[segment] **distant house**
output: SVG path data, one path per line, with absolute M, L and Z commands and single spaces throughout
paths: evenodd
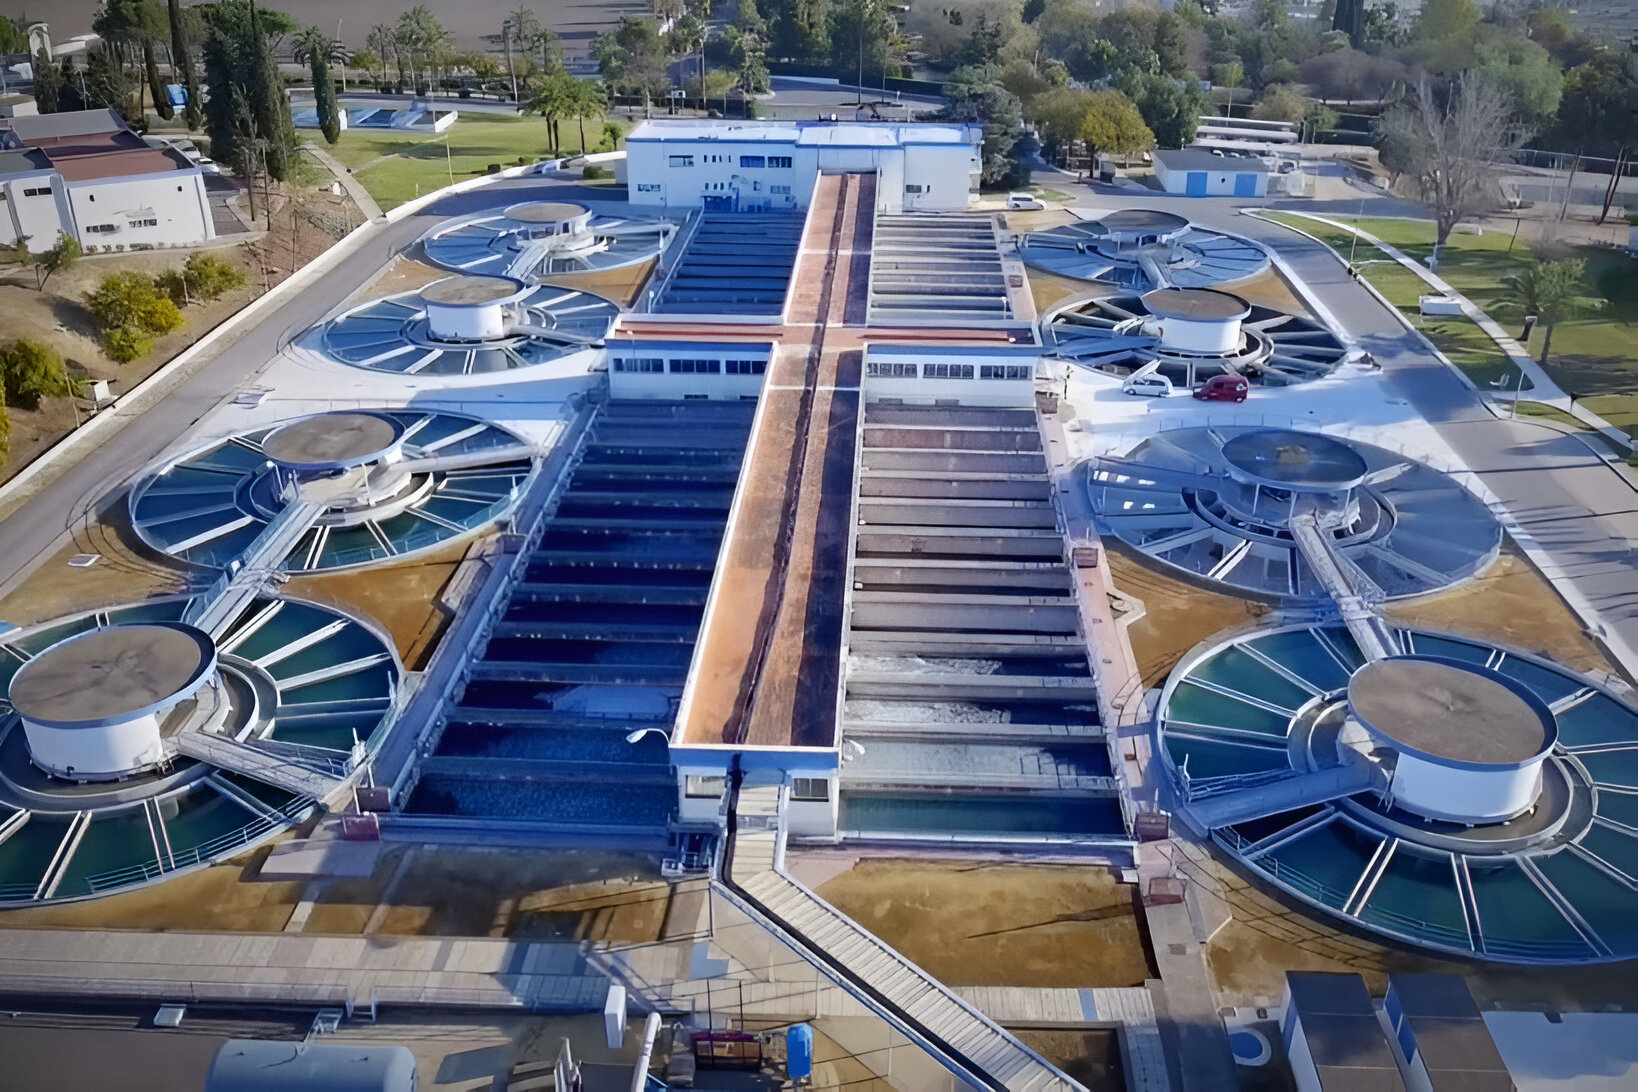
M 27 235 L 31 251 L 50 248 L 60 232 L 74 237 L 89 250 L 152 246 L 161 247 L 194 245 L 216 237 L 201 168 L 177 150 L 151 148 L 111 109 L 12 117 L 13 148 L 0 152 L 0 246 Z
M 1155 178 L 1167 193 L 1192 196 L 1264 197 L 1267 192 L 1269 172 L 1267 165 L 1254 155 L 1191 148 L 1178 150 L 1160 150 L 1153 153 Z
M 979 184 L 981 129 L 960 124 L 772 123 L 709 120 L 645 121 L 628 136 L 625 175 L 632 204 L 703 208 L 707 211 L 774 211 L 806 208 L 820 172 L 877 172 L 877 211 L 963 211 L 976 197 Z

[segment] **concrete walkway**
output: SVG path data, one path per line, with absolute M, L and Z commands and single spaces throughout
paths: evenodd
M 1540 364 L 1530 356 L 1523 346 L 1467 297 L 1420 262 L 1372 234 L 1336 219 L 1287 209 L 1281 211 L 1289 215 L 1299 216 L 1351 234 L 1375 247 L 1415 274 L 1438 293 L 1454 300 L 1469 319 L 1494 341 L 1498 348 L 1531 382 L 1532 400 L 1563 410 L 1610 439 L 1630 449 L 1633 445 L 1631 438 L 1602 417 L 1579 405 L 1549 377 Z
M 327 151 L 312 143 L 304 142 L 301 146 L 331 172 L 366 217 L 373 220 L 383 218 L 384 212 L 375 200 L 356 179 L 352 172 Z

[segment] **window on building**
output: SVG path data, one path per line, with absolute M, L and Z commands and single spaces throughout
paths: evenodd
M 771 194 L 778 195 L 789 195 L 791 192 L 791 187 L 787 185 L 770 185 L 769 190 Z
M 918 365 L 914 363 L 872 361 L 867 364 L 867 375 L 871 377 L 886 378 L 916 378 Z
M 43 196 L 50 196 L 53 192 L 51 185 L 47 185 L 42 187 L 27 187 L 22 190 L 22 195 L 26 197 Z
M 628 358 L 620 357 L 613 360 L 614 371 L 623 372 L 650 373 L 663 373 L 666 369 L 664 360 L 660 358 Z
M 791 799 L 795 801 L 820 802 L 828 802 L 830 798 L 830 783 L 828 779 L 795 777 L 792 784 Z
M 765 373 L 766 362 L 762 360 L 728 360 L 723 362 L 725 374 L 738 375 L 760 375 Z
M 721 360 L 689 359 L 671 359 L 669 371 L 674 374 L 719 374 L 721 370 Z
M 157 218 L 146 218 L 128 221 L 131 228 L 149 228 L 157 226 Z
M 906 184 L 904 193 L 913 195 L 925 193 L 927 188 L 923 185 L 917 184 Z
M 766 166 L 765 157 L 758 155 L 756 156 L 744 155 L 739 156 L 739 166 L 746 168 L 762 168 Z
M 116 225 L 110 223 L 104 224 L 88 225 L 84 230 L 89 233 L 96 234 L 115 233 L 118 229 Z
M 967 364 L 930 364 L 925 366 L 923 376 L 929 378 L 973 379 L 974 375 L 974 366 Z
M 770 168 L 780 168 L 787 169 L 792 167 L 792 158 L 788 156 L 768 156 L 766 165 Z
M 980 365 L 980 379 L 1008 380 L 1026 379 L 1031 377 L 1031 368 L 1027 365 Z
M 692 167 L 694 164 L 694 156 L 690 155 L 673 155 L 669 157 L 669 165 L 672 167 Z
M 708 775 L 686 775 L 685 780 L 685 795 L 690 798 L 705 798 L 720 799 L 726 789 L 726 778 L 722 776 Z
M 660 184 L 646 183 L 639 183 L 636 189 L 640 192 L 659 192 L 662 188 Z
M 88 202 L 93 203 L 95 202 L 95 196 L 96 195 L 92 194 L 87 195 Z

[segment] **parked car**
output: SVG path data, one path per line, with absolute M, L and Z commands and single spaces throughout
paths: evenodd
M 1244 402 L 1249 395 L 1249 383 L 1244 376 L 1223 374 L 1212 377 L 1202 386 L 1193 391 L 1193 397 L 1198 400 L 1225 402 Z
M 1007 200 L 1007 210 L 1042 210 L 1046 207 L 1043 202 L 1029 193 L 1020 192 L 1009 194 Z
M 1162 375 L 1152 373 L 1147 375 L 1131 378 L 1121 387 L 1124 394 L 1137 396 L 1168 397 L 1174 393 L 1174 387 L 1170 379 Z

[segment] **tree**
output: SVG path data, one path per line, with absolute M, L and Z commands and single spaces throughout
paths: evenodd
M 1482 14 L 1475 0 L 1424 0 L 1417 23 L 1417 38 L 1427 41 L 1437 42 L 1455 39 L 1470 39 L 1477 27 Z
M 31 259 L 36 271 L 37 290 L 42 291 L 53 275 L 67 269 L 82 256 L 83 250 L 79 242 L 73 237 L 59 231 L 57 238 L 51 247 L 35 255 Z
M 1534 128 L 1549 124 L 1555 115 L 1560 101 L 1563 78 L 1558 64 L 1544 48 L 1529 40 L 1508 36 L 1480 42 L 1475 50 L 1476 68 L 1486 81 L 1506 90 L 1512 98 L 1515 112 Z
M 1150 74 L 1129 73 L 1116 86 L 1136 104 L 1145 123 L 1153 133 L 1158 146 L 1166 148 L 1182 148 L 1193 142 L 1199 118 L 1210 110 L 1210 99 L 1194 82 L 1185 83 Z
M 409 58 L 415 83 L 419 86 L 421 66 L 437 64 L 450 39 L 450 35 L 425 4 L 417 4 L 408 11 L 401 14 L 394 28 L 394 37 L 399 51 Z
M 154 286 L 179 307 L 189 303 L 211 301 L 230 291 L 243 287 L 249 280 L 248 275 L 236 264 L 211 252 L 200 252 L 192 255 L 178 268 L 163 271 L 153 277 Z
M 650 98 L 656 86 L 665 87 L 666 48 L 652 21 L 625 18 L 614 31 L 594 39 L 590 53 L 599 62 L 599 70 L 606 83 L 617 89 L 642 95 L 646 112 L 649 108 Z
M 1155 144 L 1154 134 L 1144 122 L 1141 114 L 1130 98 L 1117 91 L 1092 92 L 1093 98 L 1078 135 L 1093 151 L 1126 157 L 1150 150 Z
M 1308 116 L 1312 103 L 1287 83 L 1268 85 L 1251 114 L 1254 119 L 1280 121 L 1296 124 L 1301 122 Z
M 33 58 L 32 64 L 35 75 L 34 93 L 37 109 L 42 113 L 53 113 L 59 110 L 59 94 L 62 84 L 59 70 L 46 56 L 42 49 Z
M 1492 199 L 1498 170 L 1528 137 L 1530 131 L 1517 120 L 1508 94 L 1473 71 L 1463 72 L 1442 97 L 1436 94 L 1431 80 L 1424 74 L 1411 101 L 1384 113 L 1378 128 L 1401 171 L 1416 178 L 1424 201 L 1432 206 L 1436 222 L 1436 253 L 1459 221 L 1487 206 Z
M 736 35 L 733 46 L 738 63 L 735 83 L 746 97 L 767 92 L 771 89 L 771 78 L 765 62 L 765 40 L 755 32 L 743 31 Z
M 1543 341 L 1539 360 L 1544 366 L 1548 360 L 1553 332 L 1557 324 L 1602 310 L 1607 304 L 1607 300 L 1586 294 L 1586 264 L 1584 259 L 1566 259 L 1552 262 L 1533 262 L 1519 271 L 1502 277 L 1503 294 L 1489 308 L 1492 317 L 1505 321 L 1515 321 L 1532 314 L 1543 328 Z
M 288 17 L 254 8 L 244 0 L 221 0 L 204 10 L 209 30 L 204 49 L 208 95 L 205 107 L 206 128 L 210 137 L 212 157 L 252 179 L 261 169 L 274 179 L 286 178 L 295 152 L 295 134 L 287 100 L 268 36 L 285 33 L 292 25 Z
M 1638 61 L 1612 52 L 1605 52 L 1566 73 L 1552 136 L 1555 145 L 1562 148 L 1584 148 L 1588 154 L 1614 156 L 1621 147 L 1638 143 Z
M 1232 62 L 1215 66 L 1213 70 L 1213 78 L 1215 83 L 1226 88 L 1229 94 L 1228 103 L 1228 112 L 1231 117 L 1236 91 L 1245 80 L 1245 72 L 1240 62 Z
M 343 55 L 342 43 L 331 40 L 318 26 L 309 26 L 294 43 L 293 57 L 299 63 L 305 60 L 309 64 L 314 90 L 316 115 L 319 126 L 327 142 L 333 145 L 339 140 L 341 129 L 338 103 L 329 67 L 332 59 Z
M 69 377 L 62 356 L 52 345 L 36 340 L 22 339 L 0 348 L 0 364 L 3 368 L 4 404 L 37 407 L 40 399 L 47 397 L 64 397 L 76 394 L 77 386 Z
M 1017 97 L 992 81 L 987 70 L 976 68 L 963 68 L 953 71 L 945 86 L 947 105 L 942 115 L 947 119 L 981 123 L 983 130 L 981 158 L 981 182 L 986 185 L 997 185 L 1017 174 L 1020 168 L 1015 159 L 1015 150 L 1024 136 L 1021 104 Z
M 170 56 L 173 80 L 179 80 L 184 87 L 187 101 L 184 108 L 184 119 L 190 129 L 196 129 L 201 125 L 203 117 L 200 89 L 194 66 L 193 56 L 195 16 L 191 13 L 185 13 L 180 0 L 167 0 L 167 17 L 169 25 Z

